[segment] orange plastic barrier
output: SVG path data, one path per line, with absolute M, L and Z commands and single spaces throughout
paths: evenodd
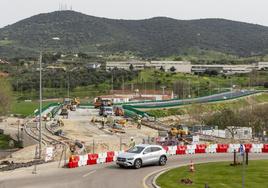
M 70 168 L 74 168 L 78 167 L 79 156 L 74 156 L 72 155 L 69 159 L 68 167 Z

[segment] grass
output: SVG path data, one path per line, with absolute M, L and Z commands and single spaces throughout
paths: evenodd
M 0 46 L 4 46 L 13 44 L 15 42 L 11 40 L 0 40 Z
M 14 101 L 11 106 L 11 113 L 14 114 L 18 114 L 23 116 L 27 116 L 33 114 L 34 111 L 39 108 L 39 101 L 26 102 L 24 101 Z M 52 102 L 47 101 L 45 102 L 43 102 L 43 106 L 45 106 L 49 104 L 50 103 Z
M 157 184 L 163 188 L 190 188 L 188 187 L 197 188 L 203 188 L 206 183 L 212 188 L 240 188 L 242 183 L 242 166 L 233 167 L 229 165 L 231 162 L 223 162 L 219 163 L 211 163 L 195 165 L 196 172 L 190 174 L 188 166 L 179 168 L 173 169 L 161 175 L 157 180 Z M 268 188 L 268 160 L 261 160 L 259 161 L 249 161 L 249 165 L 245 167 L 245 188 Z M 187 178 L 191 179 L 194 183 L 191 185 L 184 185 L 180 183 L 180 179 Z
M 9 141 L 11 140 L 10 136 L 6 135 L 0 134 L 0 149 L 9 149 L 10 148 L 9 145 Z
M 256 102 L 261 103 L 268 102 L 268 94 L 267 93 L 263 93 L 265 94 L 255 96 L 254 99 Z

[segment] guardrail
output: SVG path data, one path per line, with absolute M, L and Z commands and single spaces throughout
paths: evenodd
M 133 113 L 137 115 L 135 116 L 139 115 L 143 117 L 145 116 L 149 116 L 150 114 L 137 109 L 146 109 L 165 108 L 169 107 L 182 106 L 187 105 L 195 103 L 206 103 L 219 102 L 231 100 L 236 99 L 243 97 L 249 96 L 255 94 L 263 92 L 261 91 L 249 91 L 245 93 L 242 93 L 242 92 L 232 96 L 232 95 L 225 99 L 224 98 L 216 99 L 211 99 L 209 98 L 210 96 L 185 100 L 177 100 L 177 102 L 174 102 L 174 99 L 170 104 L 171 100 L 167 101 L 155 102 L 156 103 L 152 106 L 153 105 L 148 105 L 148 103 L 143 105 L 123 105 L 122 107 L 130 113 L 131 110 L 132 114 L 130 115 L 134 116 Z M 220 95 L 227 94 L 233 94 L 229 92 L 227 93 L 223 93 Z M 216 96 L 214 95 L 213 95 L 214 97 Z
M 61 103 L 51 103 L 49 104 L 44 107 L 43 107 L 41 112 L 43 112 L 47 110 L 49 108 L 55 106 L 55 107 L 61 105 Z M 39 113 L 39 108 L 34 114 L 35 116 L 39 115 L 40 111 Z

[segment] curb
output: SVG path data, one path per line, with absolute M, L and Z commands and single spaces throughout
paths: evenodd
M 144 177 L 142 182 L 143 186 L 143 188 L 149 188 L 146 183 L 147 179 L 151 176 L 155 174 L 157 175 L 155 176 L 154 176 L 152 184 L 154 188 L 162 188 L 158 186 L 155 181 L 156 181 L 157 178 L 162 174 L 169 170 L 174 169 L 172 168 L 177 168 L 183 166 L 187 166 L 185 165 L 176 165 L 174 166 L 173 166 L 162 169 L 152 172 Z
M 144 178 L 142 182 L 143 186 L 143 188 L 149 188 L 151 187 L 147 186 L 146 182 L 149 177 L 155 174 L 156 174 L 153 179 L 152 183 L 150 184 L 155 188 L 162 188 L 156 184 L 156 180 L 159 176 L 168 171 L 175 168 L 183 167 L 189 165 L 187 164 L 182 164 L 180 165 L 176 165 L 169 167 L 159 170 L 152 172 L 146 176 Z M 213 161 L 208 162 L 206 161 L 195 163 L 196 164 L 202 164 L 211 163 L 222 162 L 229 161 L 229 158 L 228 160 L 226 159 L 227 160 Z M 258 160 L 260 159 L 256 159 L 254 160 Z M 260 160 L 262 160 L 261 158 Z

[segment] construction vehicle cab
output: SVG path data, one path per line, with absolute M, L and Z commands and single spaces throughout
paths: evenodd
M 99 111 L 99 115 L 102 116 L 106 117 L 109 116 L 113 115 L 113 107 L 111 106 L 101 106 Z
M 113 104 L 111 100 L 107 99 L 103 99 L 99 97 L 98 97 L 94 103 L 94 107 L 96 108 L 100 108 L 102 106 L 112 106 Z
M 72 99 L 71 104 L 73 106 L 79 106 L 80 104 L 80 99 L 77 97 L 76 97 Z

